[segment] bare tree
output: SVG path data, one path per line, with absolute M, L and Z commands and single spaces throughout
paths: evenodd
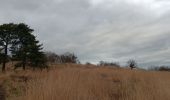
M 131 59 L 127 62 L 128 66 L 129 68 L 130 66 L 131 70 L 132 70 L 132 69 L 137 67 L 137 64 L 135 60 Z
M 57 57 L 58 55 L 56 53 L 52 52 L 46 52 L 45 55 L 46 53 L 47 61 L 51 63 L 56 63 Z
M 79 63 L 78 57 L 73 53 L 69 53 L 69 52 L 59 55 L 53 52 L 46 52 L 46 54 L 48 62 L 53 63 Z
M 61 58 L 62 63 L 79 63 L 78 57 L 73 53 L 71 53 L 67 52 L 67 53 L 60 55 L 60 60 Z

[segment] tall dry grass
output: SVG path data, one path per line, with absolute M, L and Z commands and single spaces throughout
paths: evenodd
M 70 67 L 60 68 L 46 72 L 42 72 L 36 73 L 36 74 L 32 80 L 28 82 L 28 87 L 25 94 L 22 96 L 18 98 L 15 99 L 18 100 L 170 100 L 170 73 L 166 72 L 152 72 L 133 70 L 104 67 L 103 68 L 91 67 L 74 67 L 70 65 Z M 42 76 L 44 77 L 39 77 Z

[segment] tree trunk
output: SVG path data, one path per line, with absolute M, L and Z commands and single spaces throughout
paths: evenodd
M 5 69 L 6 63 L 7 62 L 3 61 L 2 70 L 2 72 L 5 72 Z
M 24 57 L 22 62 L 23 64 L 23 70 L 27 69 L 26 68 L 26 57 Z
M 3 61 L 2 69 L 3 73 L 5 70 L 7 59 L 7 52 L 8 54 L 7 50 L 8 46 L 6 44 L 5 46 L 5 51 Z
M 25 65 L 26 65 L 24 61 L 23 64 L 23 70 L 27 69 L 25 67 Z

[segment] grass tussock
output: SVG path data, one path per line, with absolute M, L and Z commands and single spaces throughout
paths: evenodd
M 26 86 L 23 94 L 14 98 L 11 99 L 13 100 L 169 100 L 170 96 L 170 73 L 168 72 L 151 72 L 136 70 L 123 69 L 119 68 L 115 68 L 103 67 L 99 68 L 92 66 L 87 66 L 89 67 L 84 66 L 72 65 L 68 65 L 64 67 L 59 67 L 49 71 L 49 72 L 45 71 L 27 72 L 24 73 L 25 76 L 30 77 L 26 83 L 27 84 Z M 11 76 L 15 78 L 15 75 Z

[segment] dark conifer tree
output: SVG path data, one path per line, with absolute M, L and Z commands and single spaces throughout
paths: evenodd
M 15 37 L 15 41 L 14 39 L 11 49 L 11 53 L 12 53 L 14 59 L 20 61 L 17 65 L 18 65 L 22 66 L 25 71 L 26 61 L 27 63 L 28 54 L 31 48 L 30 47 L 30 43 L 31 45 L 34 40 L 35 40 L 35 36 L 31 34 L 33 31 L 33 29 L 31 29 L 26 25 L 22 23 L 18 25 L 15 31 L 16 31 Z
M 9 23 L 11 24 L 6 24 L 0 25 L 0 64 L 2 61 L 2 71 L 5 71 L 6 62 L 9 60 L 7 59 L 11 57 L 8 56 L 8 52 L 11 51 L 12 59 L 17 61 L 19 62 L 15 65 L 18 66 L 22 66 L 25 71 L 25 69 L 26 65 L 28 64 L 32 67 L 38 67 L 42 68 L 46 67 L 46 58 L 44 52 L 42 52 L 42 45 L 39 44 L 39 41 L 37 41 L 35 36 L 32 34 L 33 30 L 27 25 L 23 23 L 17 24 Z
M 13 37 L 15 33 L 15 31 L 16 25 L 12 23 L 8 24 L 6 24 L 0 25 L 0 47 L 2 47 L 2 49 L 1 54 L 2 52 L 1 56 L 3 57 L 1 57 L 3 61 L 1 62 L 3 63 L 2 67 L 2 71 L 5 71 L 6 63 L 8 60 L 8 53 L 9 49 L 8 49 L 11 44 L 12 46 L 12 42 L 14 37 Z
M 43 49 L 41 44 L 39 44 L 39 41 L 35 41 L 34 44 L 31 45 L 31 49 L 29 55 L 30 62 L 30 66 L 34 68 L 33 69 L 37 68 L 44 69 L 42 68 L 47 68 L 48 67 L 47 64 L 47 58 L 44 52 L 42 52 L 42 48 Z
M 42 67 L 46 66 L 45 64 L 46 60 L 43 58 L 46 58 L 42 55 L 44 55 L 42 51 L 41 52 L 42 48 L 42 45 L 39 45 L 39 41 L 37 41 L 35 36 L 32 34 L 33 30 L 32 28 L 31 30 L 29 26 L 28 28 L 28 25 L 21 23 L 20 25 L 19 23 L 16 29 L 15 41 L 13 41 L 13 44 L 11 48 L 11 52 L 12 54 L 14 59 L 19 61 L 20 62 L 16 64 L 16 67 L 20 67 L 22 66 L 25 71 L 25 69 L 26 65 L 30 65 L 32 67 Z M 43 62 L 45 63 L 40 64 L 40 59 L 42 63 Z

